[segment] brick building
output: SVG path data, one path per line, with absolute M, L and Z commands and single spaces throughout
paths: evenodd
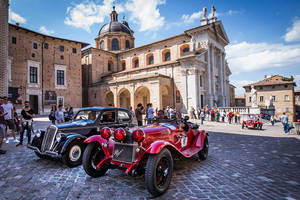
M 96 48 L 88 48 L 82 52 L 83 84 L 83 101 L 85 106 L 95 105 L 108 106 L 106 105 L 118 106 L 127 108 L 131 106 L 134 108 L 139 103 L 146 104 L 151 102 L 155 108 L 161 109 L 167 106 L 171 106 L 175 107 L 182 112 L 186 112 L 192 107 L 196 108 L 208 105 L 211 107 L 216 106 L 229 106 L 229 80 L 228 78 L 231 73 L 225 59 L 225 47 L 229 42 L 221 21 L 217 21 L 213 12 L 212 14 L 213 18 L 207 19 L 205 15 L 202 21 L 202 25 L 185 31 L 181 34 L 138 47 L 134 47 L 134 33 L 126 21 L 118 22 L 118 12 L 114 10 L 110 13 L 111 18 L 110 22 L 101 27 L 98 35 L 95 40 Z
M 9 4 L 8 0 L 0 0 L 0 96 L 7 96 L 8 92 L 8 86 L 7 71 L 8 51 L 8 14 Z
M 61 104 L 65 106 L 82 107 L 82 86 L 81 53 L 81 49 L 89 44 L 76 41 L 49 36 L 21 27 L 18 25 L 9 24 L 9 48 L 8 71 L 7 75 L 8 79 L 8 89 L 9 97 L 19 110 L 22 107 L 25 100 L 30 100 L 32 108 L 39 114 L 48 113 L 52 105 L 56 105 Z
M 246 106 L 245 97 L 243 96 L 235 96 L 235 107 L 245 107 Z
M 295 90 L 294 94 L 295 98 L 295 118 L 296 120 L 300 120 L 300 90 L 298 89 L 299 90 Z
M 257 103 L 259 107 L 268 107 L 270 104 L 270 100 L 272 101 L 275 108 L 275 114 L 278 120 L 284 111 L 288 116 L 291 121 L 295 119 L 295 112 L 294 89 L 295 83 L 293 77 L 289 78 L 277 75 L 273 76 L 267 77 L 265 76 L 264 80 L 258 81 L 258 82 L 243 86 L 245 90 L 246 106 L 251 106 L 251 86 L 254 86 L 254 89 L 257 90 Z

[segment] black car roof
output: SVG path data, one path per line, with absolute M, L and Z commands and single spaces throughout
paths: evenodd
M 82 108 L 78 111 L 86 110 L 90 110 L 103 111 L 114 111 L 118 110 L 128 112 L 130 112 L 128 109 L 115 107 L 84 107 L 86 108 Z

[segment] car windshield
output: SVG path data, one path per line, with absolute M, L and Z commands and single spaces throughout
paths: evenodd
M 100 112 L 101 111 L 89 110 L 82 110 L 78 112 L 74 118 L 74 120 L 91 120 L 93 121 L 97 119 Z

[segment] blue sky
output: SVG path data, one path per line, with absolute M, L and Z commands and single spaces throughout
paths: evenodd
M 278 74 L 286 76 L 294 75 L 299 89 L 300 84 L 300 0 L 193 0 L 117 0 L 33 0 L 10 0 L 10 23 L 19 22 L 21 26 L 50 35 L 89 43 L 94 46 L 94 39 L 102 25 L 109 21 L 109 14 L 114 4 L 119 14 L 120 21 L 124 15 L 134 33 L 135 43 L 138 46 L 182 33 L 186 29 L 199 26 L 202 15 L 202 6 L 206 6 L 209 14 L 211 6 L 215 6 L 218 17 L 222 22 L 229 38 L 230 43 L 226 48 L 227 59 L 232 73 L 229 80 L 237 87 L 236 94 L 241 96 L 244 91 L 241 86 L 253 82 L 263 79 L 264 75 L 273 75 Z

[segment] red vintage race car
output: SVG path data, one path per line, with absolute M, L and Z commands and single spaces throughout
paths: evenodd
M 166 191 L 171 181 L 173 169 L 173 159 L 180 157 L 188 158 L 197 155 L 200 160 L 205 160 L 208 155 L 208 133 L 203 130 L 198 130 L 198 125 L 187 122 L 188 117 L 180 123 L 173 121 L 158 121 L 146 126 L 133 128 L 120 128 L 116 129 L 106 128 L 102 128 L 100 135 L 95 135 L 86 139 L 84 143 L 89 143 L 86 148 L 83 155 L 83 167 L 87 174 L 93 177 L 99 177 L 104 175 L 108 169 L 112 169 L 118 167 L 125 168 L 127 175 L 138 175 L 145 174 L 145 181 L 148 191 L 154 196 L 158 196 Z
M 258 129 L 262 130 L 263 123 L 261 121 L 257 120 L 249 119 L 251 120 L 243 120 L 242 124 L 242 128 L 247 127 L 247 128 L 252 127 L 250 128 Z

